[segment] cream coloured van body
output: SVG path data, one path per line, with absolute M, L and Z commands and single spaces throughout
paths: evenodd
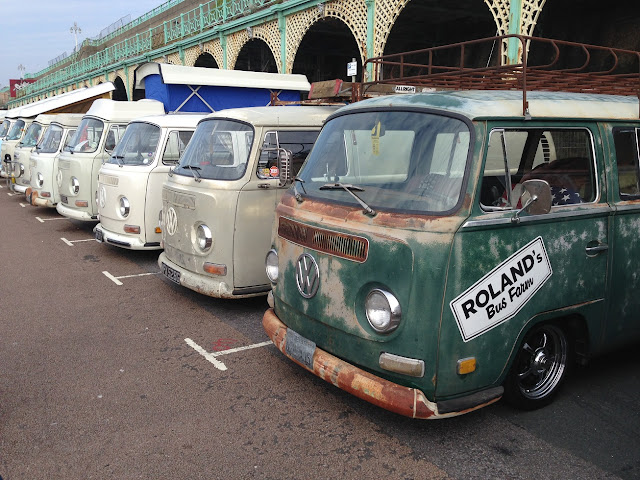
M 56 177 L 57 184 L 60 194 L 60 201 L 56 207 L 58 213 L 71 219 L 86 221 L 96 221 L 98 213 L 96 198 L 98 173 L 101 166 L 110 156 L 117 143 L 124 133 L 126 126 L 131 120 L 143 116 L 164 114 L 164 107 L 162 103 L 154 100 L 142 100 L 135 102 L 124 102 L 98 98 L 93 104 L 82 120 L 69 145 L 69 151 L 65 151 L 60 155 Z
M 33 118 L 27 118 L 19 117 L 11 120 L 11 125 L 0 147 L 0 155 L 2 159 L 2 170 L 0 170 L 0 176 L 4 178 L 11 178 L 12 170 L 12 164 L 16 147 L 23 137 L 26 131 L 33 121 Z
M 162 208 L 162 186 L 170 169 L 176 166 L 181 156 L 196 128 L 198 121 L 204 118 L 204 114 L 179 113 L 139 118 L 129 123 L 123 137 L 109 159 L 100 169 L 98 179 L 98 205 L 99 223 L 94 229 L 96 240 L 120 247 L 132 249 L 159 249 L 161 240 L 159 221 Z
M 59 156 L 71 139 L 84 115 L 80 114 L 56 114 L 54 119 L 48 127 L 41 140 L 31 154 L 29 164 L 31 173 L 30 178 L 30 186 L 26 191 L 27 199 L 33 205 L 50 207 L 54 208 L 59 201 L 59 194 L 56 180 L 56 176 Z
M 334 111 L 336 107 L 280 106 L 231 109 L 212 114 L 201 121 L 178 166 L 168 176 L 162 191 L 162 235 L 164 252 L 160 254 L 158 262 L 165 276 L 176 283 L 209 296 L 225 298 L 237 298 L 265 294 L 270 288 L 263 266 L 265 254 L 269 247 L 275 207 L 284 190 L 279 186 L 278 173 L 279 147 L 291 151 L 295 166 L 299 167 L 310 150 L 326 117 Z
M 29 126 L 20 142 L 16 146 L 14 152 L 11 172 L 11 185 L 14 192 L 21 193 L 25 193 L 30 184 L 31 179 L 30 164 L 30 157 L 36 146 L 43 136 L 52 121 L 55 119 L 56 115 L 48 114 L 42 114 L 37 116 L 33 122 Z

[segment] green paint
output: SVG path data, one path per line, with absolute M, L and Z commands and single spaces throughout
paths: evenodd
M 517 35 L 521 34 L 522 10 L 522 0 L 510 0 L 509 6 L 510 10 L 509 15 L 509 32 L 507 33 Z M 519 57 L 518 53 L 521 43 L 516 39 L 508 39 L 507 53 L 509 64 L 517 64 L 519 61 Z

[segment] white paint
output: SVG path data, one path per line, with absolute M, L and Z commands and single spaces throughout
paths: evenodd
M 185 342 L 200 354 L 208 361 L 214 365 L 214 367 L 222 371 L 227 370 L 227 367 L 220 361 L 216 359 L 214 354 L 208 352 L 197 344 L 192 340 L 186 337 Z
M 65 220 L 68 218 L 64 217 L 58 217 L 42 219 L 41 217 L 37 216 L 35 217 L 39 222 L 44 223 L 45 221 L 56 220 Z
M 21 203 L 18 204 L 23 208 L 24 208 L 29 204 L 25 204 L 21 202 Z
M 128 275 L 120 276 L 114 278 L 120 279 L 138 277 L 152 275 L 156 275 L 162 273 L 160 272 L 151 272 L 149 273 L 145 273 Z
M 17 195 L 19 194 L 15 193 L 7 192 L 7 195 L 11 197 Z
M 116 285 L 124 285 L 117 278 L 112 275 L 107 271 L 103 271 L 102 273 L 108 278 L 113 281 Z
M 72 242 L 63 237 L 59 238 L 69 246 L 73 247 L 74 246 Z M 38 218 L 40 221 L 39 217 L 35 217 Z M 43 221 L 42 223 L 44 223 Z
M 272 340 L 263 342 L 247 346 L 239 347 L 220 351 L 211 353 L 215 357 L 232 353 L 236 353 L 242 351 L 258 348 L 269 345 L 273 344 Z

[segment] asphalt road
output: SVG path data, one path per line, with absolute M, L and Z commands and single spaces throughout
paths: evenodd
M 55 210 L 24 205 L 24 197 L 8 195 L 5 187 L 0 191 L 0 475 L 4 480 L 43 479 L 308 479 L 312 478 L 461 479 L 640 479 L 640 363 L 639 346 L 601 358 L 575 370 L 554 405 L 535 412 L 519 412 L 501 403 L 467 415 L 442 421 L 415 421 L 396 416 L 352 397 L 309 374 L 283 357 L 267 340 L 260 323 L 266 304 L 265 298 L 230 301 L 210 299 L 170 283 L 159 274 L 156 252 L 131 252 L 92 241 L 92 226 L 59 217 Z M 215 355 L 209 362 L 196 348 Z

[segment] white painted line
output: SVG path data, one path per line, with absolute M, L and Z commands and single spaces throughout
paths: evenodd
M 269 345 L 273 344 L 272 340 L 263 342 L 247 346 L 240 347 L 214 352 L 210 354 L 215 357 L 229 354 L 247 350 L 252 349 L 258 348 Z
M 35 217 L 39 222 L 44 223 L 45 221 L 58 220 L 65 220 L 68 218 L 66 217 L 55 217 L 42 219 L 41 217 L 37 216 Z
M 22 203 L 19 203 L 20 206 L 24 208 L 25 207 L 29 204 L 25 204 L 21 202 Z
M 19 194 L 17 193 L 15 193 L 7 192 L 8 197 L 9 196 L 14 196 Z
M 66 239 L 67 238 L 61 237 L 60 239 L 67 244 L 67 245 L 72 247 L 73 245 L 73 243 Z M 40 218 L 39 217 L 35 217 L 38 218 L 40 221 Z
M 0 189 L 6 188 L 5 187 L 4 188 L 1 184 L 0 187 Z
M 115 278 L 120 279 L 136 277 L 151 275 L 156 275 L 162 272 L 150 272 L 152 273 L 147 273 L 128 275 L 115 277 Z
M 192 340 L 186 337 L 185 342 L 200 354 L 208 361 L 214 365 L 218 369 L 222 371 L 227 370 L 227 367 L 220 361 L 216 359 L 214 354 L 208 352 L 198 345 Z
M 44 220 L 38 216 L 35 217 L 39 222 L 44 223 Z
M 69 246 L 75 246 L 72 244 L 82 242 L 96 241 L 96 239 L 94 238 L 85 239 L 75 240 L 71 241 L 63 237 L 59 238 Z
M 117 278 L 112 275 L 107 271 L 103 271 L 102 273 L 108 278 L 113 281 L 116 285 L 123 285 Z

